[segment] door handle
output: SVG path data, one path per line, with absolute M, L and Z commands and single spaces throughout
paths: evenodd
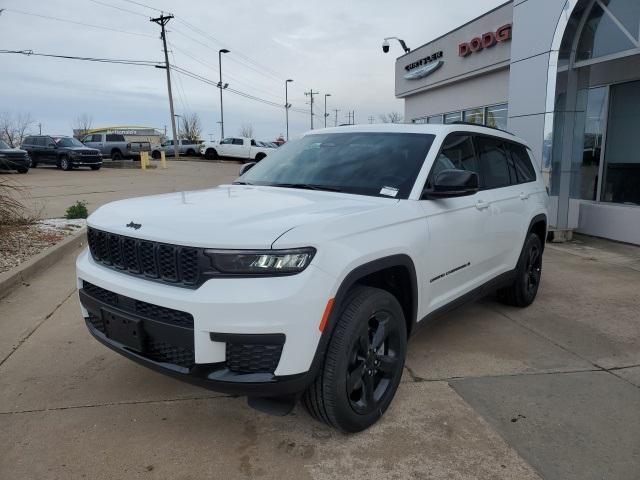
M 530 194 L 522 192 L 521 192 L 519 196 L 521 200 L 527 200 L 529 198 Z
M 475 205 L 476 209 L 481 210 L 488 208 L 490 205 L 490 203 L 482 200 L 478 200 Z

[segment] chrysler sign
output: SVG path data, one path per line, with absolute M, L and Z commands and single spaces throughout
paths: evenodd
M 459 56 L 466 57 L 481 50 L 493 47 L 498 43 L 506 42 L 512 38 L 512 24 L 508 24 L 501 27 L 495 32 L 488 32 L 467 42 L 459 43 Z
M 407 73 L 403 77 L 408 80 L 413 80 L 423 78 L 431 74 L 440 68 L 445 63 L 442 59 L 444 52 L 440 51 L 428 56 L 414 62 L 404 67 Z

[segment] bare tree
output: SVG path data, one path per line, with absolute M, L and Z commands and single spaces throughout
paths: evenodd
M 180 117 L 179 134 L 180 138 L 190 140 L 200 140 L 202 133 L 201 121 L 199 115 L 196 113 L 189 113 Z
M 0 137 L 13 148 L 16 148 L 20 146 L 27 135 L 29 130 L 34 123 L 34 121 L 30 114 L 26 113 L 22 113 L 17 115 L 13 115 L 7 112 L 5 112 L 0 115 Z
M 251 124 L 243 124 L 240 129 L 239 134 L 240 136 L 248 138 L 253 138 L 253 133 L 254 135 L 253 129 L 253 125 Z
M 79 139 L 83 138 L 92 128 L 92 117 L 85 112 L 77 117 L 73 126 L 74 136 Z
M 388 113 L 379 115 L 380 120 L 384 123 L 402 123 L 403 121 L 403 117 L 400 113 L 396 112 L 390 112 Z

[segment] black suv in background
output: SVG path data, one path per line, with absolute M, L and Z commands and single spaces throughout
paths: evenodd
M 23 150 L 11 148 L 7 143 L 0 139 L 0 169 L 15 170 L 19 173 L 23 174 L 28 172 L 31 164 L 31 161 L 27 152 Z
M 29 136 L 22 142 L 22 148 L 28 152 L 32 162 L 32 168 L 40 164 L 52 164 L 64 170 L 69 170 L 79 166 L 88 166 L 93 170 L 97 170 L 101 168 L 102 164 L 102 156 L 99 150 L 87 147 L 78 140 L 72 137 L 66 136 L 57 136 L 40 135 L 36 136 Z

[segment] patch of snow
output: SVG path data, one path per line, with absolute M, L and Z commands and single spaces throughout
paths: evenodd
M 86 226 L 86 219 L 73 219 L 55 218 L 51 219 L 41 220 L 35 223 L 39 229 L 43 231 L 72 233 Z

